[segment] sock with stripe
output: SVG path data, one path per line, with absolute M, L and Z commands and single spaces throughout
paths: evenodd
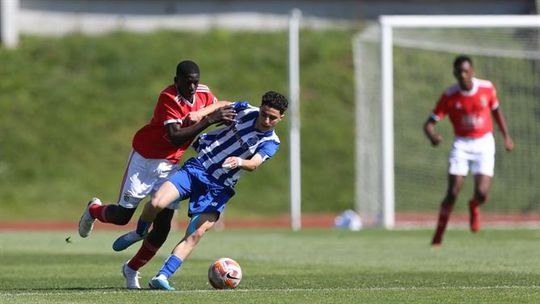
M 100 222 L 107 223 L 108 221 L 105 216 L 106 208 L 107 210 L 108 205 L 100 205 L 94 204 L 89 207 L 89 212 L 92 217 L 93 218 L 99 220 Z

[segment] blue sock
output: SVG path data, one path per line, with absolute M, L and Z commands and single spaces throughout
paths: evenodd
M 144 222 L 140 217 L 137 223 L 136 232 L 136 233 L 140 235 L 141 236 L 145 236 L 148 232 L 148 230 L 151 224 L 151 222 Z
M 167 279 L 171 277 L 178 269 L 182 264 L 183 261 L 175 255 L 171 254 L 166 260 L 162 267 L 158 273 L 158 275 L 162 274 L 162 275 L 166 276 Z

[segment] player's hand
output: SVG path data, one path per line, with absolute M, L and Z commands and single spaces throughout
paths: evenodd
M 225 106 L 215 111 L 208 116 L 208 120 L 210 124 L 220 123 L 228 125 L 234 122 L 236 118 L 236 112 L 233 108 L 232 106 Z
M 191 125 L 196 123 L 200 121 L 200 120 L 205 117 L 196 112 L 191 112 L 186 116 L 185 120 Z
M 234 169 L 242 166 L 242 159 L 239 157 L 229 157 L 227 158 L 226 158 L 222 165 L 222 168 L 227 169 Z
M 440 134 L 433 134 L 429 136 L 429 139 L 431 143 L 433 146 L 437 146 L 442 142 L 443 138 Z
M 511 152 L 513 149 L 514 148 L 514 144 L 512 138 L 509 136 L 508 136 L 504 138 L 504 144 L 506 151 Z

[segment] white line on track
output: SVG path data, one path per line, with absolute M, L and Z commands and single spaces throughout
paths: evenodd
M 418 291 L 441 290 L 496 290 L 519 289 L 540 289 L 540 286 L 536 285 L 527 286 L 521 285 L 497 285 L 493 286 L 458 286 L 450 287 L 446 286 L 442 287 L 371 287 L 349 288 L 301 288 L 267 289 L 241 289 L 221 291 L 208 289 L 190 290 L 184 290 L 170 291 L 167 293 L 191 294 L 221 292 L 240 292 L 244 293 L 255 292 L 263 293 L 267 292 L 270 293 L 283 292 L 287 293 L 302 292 L 329 292 L 352 291 Z M 114 294 L 140 292 L 164 292 L 166 291 L 145 289 L 139 291 L 127 290 L 103 290 L 89 289 L 87 290 L 63 291 L 32 292 L 4 291 L 0 291 L 0 295 L 11 296 L 15 297 L 20 296 L 45 295 L 45 296 L 83 294 Z

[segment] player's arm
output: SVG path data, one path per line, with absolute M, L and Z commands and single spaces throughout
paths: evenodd
M 231 105 L 233 103 L 229 101 L 218 101 L 208 106 L 197 111 L 191 112 L 187 114 L 186 120 L 190 121 L 194 123 L 198 122 L 206 116 L 219 109 L 220 108 Z
M 426 121 L 424 124 L 423 129 L 426 136 L 430 141 L 433 146 L 438 146 L 442 140 L 442 136 L 436 132 L 435 128 L 435 124 L 438 122 L 431 115 Z
M 259 154 L 257 153 L 250 159 L 243 159 L 239 157 L 229 157 L 224 161 L 222 166 L 225 168 L 232 169 L 239 168 L 248 171 L 253 171 L 257 169 L 264 161 L 263 157 Z
M 183 145 L 191 140 L 200 133 L 208 127 L 213 124 L 222 123 L 229 123 L 234 122 L 236 116 L 236 112 L 232 106 L 228 105 L 220 108 L 211 113 L 203 118 L 198 122 L 192 125 L 185 127 L 178 123 L 173 123 L 166 125 L 168 133 L 169 138 L 172 144 L 178 147 Z
M 514 147 L 514 144 L 512 139 L 510 135 L 509 134 L 504 116 L 500 107 L 495 108 L 497 109 L 492 110 L 492 113 L 499 128 L 503 136 L 504 140 L 505 149 L 508 151 L 512 151 Z

